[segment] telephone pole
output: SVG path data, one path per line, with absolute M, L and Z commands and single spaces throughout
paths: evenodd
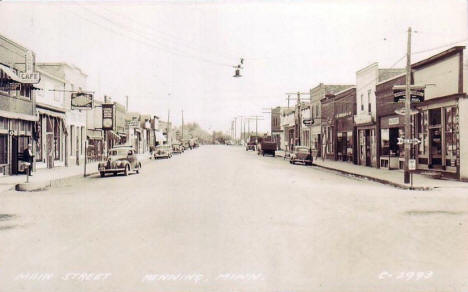
M 184 111 L 182 109 L 182 126 L 181 133 L 182 131 L 181 136 L 182 136 L 181 140 L 185 139 L 184 138 L 184 114 L 183 116 Z
M 167 125 L 166 129 L 167 133 L 167 144 L 169 144 L 169 129 L 170 113 L 170 109 L 168 109 Z
M 405 139 L 411 139 L 411 113 L 410 114 L 411 106 L 410 84 L 411 82 L 411 27 L 408 28 L 407 51 L 406 78 L 405 99 Z M 410 157 L 410 149 L 411 143 L 404 143 L 404 183 L 410 183 L 409 162 Z

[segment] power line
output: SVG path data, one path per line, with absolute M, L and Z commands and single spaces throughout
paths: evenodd
M 208 59 L 202 56 L 198 56 L 185 52 L 178 48 L 172 48 L 167 46 L 167 45 L 148 37 L 147 35 L 137 31 L 131 29 L 126 26 L 98 13 L 86 6 L 78 3 L 80 2 L 72 1 L 76 6 L 88 11 L 92 14 L 99 18 L 104 20 L 114 26 L 120 28 L 120 30 L 125 30 L 126 33 L 130 32 L 143 39 L 131 38 L 143 44 L 152 46 L 167 52 L 171 54 L 180 56 L 185 57 L 197 59 L 204 62 L 222 66 L 232 67 L 232 64 L 223 63 Z M 126 35 L 120 34 L 126 37 Z M 97 24 L 101 26 L 101 24 Z

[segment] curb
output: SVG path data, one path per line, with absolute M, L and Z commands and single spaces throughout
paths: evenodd
M 319 167 L 325 169 L 343 174 L 349 176 L 365 179 L 383 184 L 392 186 L 396 188 L 407 190 L 428 191 L 434 189 L 430 187 L 413 187 L 402 184 L 397 183 L 387 180 L 374 177 L 355 173 L 326 166 L 320 165 L 313 163 L 313 166 Z M 276 157 L 281 158 L 285 158 L 282 156 L 277 155 L 279 156 Z
M 85 178 L 82 173 L 73 175 L 61 178 L 47 180 L 40 182 L 22 183 L 16 184 L 14 188 L 16 191 L 29 192 L 43 191 L 51 187 L 58 186 L 65 184 L 68 180 L 72 180 L 76 179 L 80 177 L 84 179 L 90 176 L 100 173 L 96 170 L 88 172 Z M 142 164 L 145 164 L 150 160 L 148 159 L 142 160 Z
M 376 182 L 387 185 L 393 186 L 393 187 L 407 190 L 428 191 L 433 189 L 430 187 L 413 187 L 402 184 L 397 183 L 387 180 L 374 177 L 355 173 L 342 170 L 330 167 L 315 164 L 312 165 L 314 166 L 344 174 L 350 176 L 361 178 Z

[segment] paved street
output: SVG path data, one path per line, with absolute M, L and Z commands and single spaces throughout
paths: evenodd
M 0 194 L 0 291 L 152 291 L 416 291 L 468 291 L 468 189 L 442 189 L 425 192 L 406 191 L 375 183 L 346 177 L 316 167 L 294 166 L 279 158 L 261 157 L 240 147 L 219 145 L 201 147 L 168 160 L 148 161 L 140 174 L 114 177 L 78 179 L 44 192 L 22 193 L 11 191 Z

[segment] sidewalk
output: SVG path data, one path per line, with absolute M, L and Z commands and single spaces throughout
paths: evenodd
M 400 188 L 406 189 L 410 189 L 410 184 L 403 184 L 403 170 L 396 170 L 380 169 L 371 167 L 367 167 L 339 161 L 325 160 L 319 158 L 313 161 L 313 165 L 326 169 L 339 172 L 343 174 L 367 179 Z M 436 188 L 455 188 L 459 187 L 464 188 L 468 188 L 468 183 L 458 181 L 450 180 L 437 179 L 421 174 L 413 174 L 413 189 L 418 190 L 428 190 Z M 284 157 L 285 153 L 284 151 L 276 151 L 276 155 L 282 158 Z
M 83 176 L 84 172 L 84 162 L 80 162 L 80 165 L 74 165 L 67 167 L 57 167 L 50 169 L 40 169 L 32 173 L 34 175 L 29 177 L 29 181 L 31 185 L 39 186 L 43 186 L 45 187 L 49 186 L 54 182 L 73 177 L 78 176 Z M 16 184 L 22 184 L 26 182 L 26 175 L 20 174 L 21 175 L 16 175 L 0 177 L 0 193 L 13 189 L 15 189 Z M 87 175 L 98 174 L 97 167 L 99 162 L 88 162 L 86 167 L 87 171 L 86 170 Z M 138 154 L 138 158 L 143 162 L 149 159 L 149 154 Z

